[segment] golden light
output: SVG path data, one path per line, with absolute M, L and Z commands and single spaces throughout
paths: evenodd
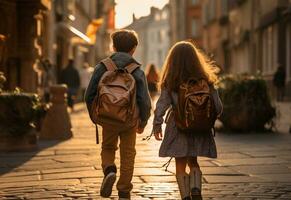
M 116 28 L 122 28 L 128 25 L 132 22 L 132 17 L 133 13 L 138 18 L 142 16 L 146 16 L 146 15 L 150 14 L 150 9 L 153 5 L 153 7 L 161 8 L 166 4 L 168 3 L 168 0 L 116 0 L 116 5 L 115 10 L 116 14 L 115 19 L 116 24 Z

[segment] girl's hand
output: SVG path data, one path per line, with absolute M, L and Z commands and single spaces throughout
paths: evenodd
M 162 132 L 158 132 L 154 134 L 156 140 L 161 141 L 163 137 L 163 136 Z

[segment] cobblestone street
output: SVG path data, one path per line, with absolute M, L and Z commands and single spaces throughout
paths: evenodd
M 33 152 L 0 154 L 0 199 L 62 199 L 66 200 L 73 199 L 102 199 L 99 195 L 99 189 L 103 176 L 100 164 L 100 145 L 96 145 L 95 128 L 90 122 L 84 105 L 77 105 L 76 110 L 71 116 L 73 127 L 74 138 L 65 142 L 47 141 L 41 141 L 39 151 Z M 216 140 L 219 154 L 217 159 L 200 158 L 203 175 L 203 199 L 287 199 L 291 199 L 291 134 L 238 134 L 234 135 L 217 133 Z M 151 120 L 144 134 L 138 136 L 137 145 L 136 165 L 133 179 L 134 187 L 132 195 L 132 200 L 152 199 L 161 200 L 180 199 L 174 175 L 174 162 L 173 160 L 167 173 L 162 166 L 169 158 L 158 158 L 159 143 L 153 138 L 148 141 L 141 140 L 151 132 Z M 111 199 L 117 199 L 117 192 L 115 188 Z

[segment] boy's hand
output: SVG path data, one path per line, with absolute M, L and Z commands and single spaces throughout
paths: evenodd
M 156 140 L 161 141 L 163 137 L 163 136 L 162 132 L 158 132 L 154 134 Z
M 142 134 L 144 130 L 144 128 L 138 127 L 137 129 L 137 133 L 140 134 Z

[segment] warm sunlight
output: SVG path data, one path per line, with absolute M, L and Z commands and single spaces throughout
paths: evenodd
M 0 200 L 32 199 L 109 199 L 128 200 L 157 199 L 161 200 L 252 199 L 291 199 L 291 0 L 0 0 Z
M 115 9 L 116 13 L 116 28 L 122 28 L 128 25 L 132 22 L 132 15 L 135 14 L 137 18 L 148 15 L 150 12 L 150 7 L 155 6 L 153 7 L 162 8 L 167 2 L 168 4 L 168 0 L 116 0 L 116 5 Z

